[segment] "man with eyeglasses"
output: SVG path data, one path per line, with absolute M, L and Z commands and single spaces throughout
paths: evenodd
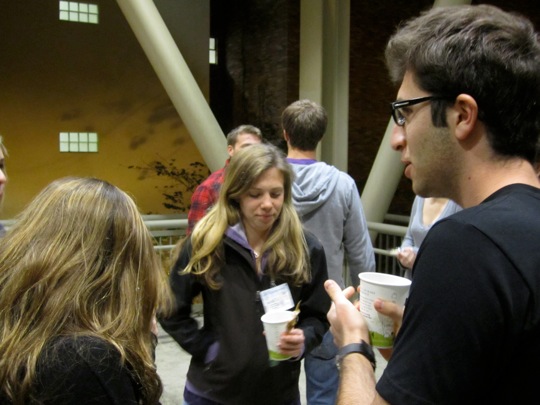
M 435 8 L 401 26 L 387 44 L 386 57 L 392 79 L 400 86 L 397 99 L 391 106 L 395 125 L 390 145 L 401 154 L 405 175 L 412 180 L 414 193 L 424 197 L 447 197 L 466 209 L 436 223 L 425 238 L 414 265 L 410 294 L 404 309 L 386 301 L 377 300 L 374 305 L 379 312 L 391 316 L 400 328 L 387 366 L 377 383 L 374 374 L 374 358 L 365 321 L 349 299 L 352 289 L 342 291 L 331 279 L 324 284 L 334 303 L 328 314 L 332 332 L 340 351 L 337 357 L 341 367 L 341 378 L 337 404 L 521 404 L 538 403 L 537 384 L 540 380 L 540 189 L 533 166 L 540 127 L 540 43 L 531 23 L 524 18 L 487 5 Z

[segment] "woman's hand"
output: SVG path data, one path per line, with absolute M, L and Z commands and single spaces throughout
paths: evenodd
M 304 350 L 305 337 L 302 329 L 295 328 L 287 332 L 283 332 L 280 337 L 280 340 L 278 346 L 280 349 L 280 353 L 295 358 L 299 357 L 303 354 Z
M 403 248 L 402 248 L 398 251 L 396 256 L 399 261 L 403 267 L 410 269 L 412 269 L 413 266 L 416 258 L 416 254 L 412 247 L 405 247 Z

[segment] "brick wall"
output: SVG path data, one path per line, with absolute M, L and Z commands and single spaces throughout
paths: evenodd
M 275 143 L 280 143 L 281 137 L 279 118 L 284 107 L 298 98 L 299 0 L 212 0 L 211 5 L 211 29 L 226 51 L 220 65 L 211 72 L 211 105 L 225 133 L 235 126 L 245 123 L 250 123 L 260 127 L 266 136 Z M 385 44 L 399 22 L 419 14 L 423 10 L 431 7 L 434 2 L 427 0 L 394 0 L 387 2 L 351 0 L 351 8 L 349 140 L 349 172 L 362 192 L 390 117 L 389 103 L 395 99 L 397 89 L 390 84 L 383 58 Z M 540 28 L 540 7 L 537 3 L 526 0 L 493 0 L 485 3 L 494 4 L 506 10 L 516 10 L 528 16 Z M 409 214 L 414 195 L 411 189 L 410 181 L 403 177 L 390 207 L 390 213 Z

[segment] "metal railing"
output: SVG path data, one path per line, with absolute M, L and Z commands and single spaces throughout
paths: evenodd
M 368 230 L 377 234 L 374 244 L 374 248 L 376 259 L 376 271 L 386 273 L 398 275 L 402 275 L 402 271 L 395 257 L 390 254 L 390 250 L 401 245 L 402 240 L 407 230 L 407 226 L 383 223 L 368 222 Z M 156 248 L 160 253 L 163 260 L 170 259 L 170 252 L 178 240 L 185 235 L 185 230 L 187 226 L 187 219 L 183 216 L 176 216 L 166 219 L 165 216 L 146 216 L 145 221 L 156 241 Z M 385 220 L 403 224 L 408 224 L 408 216 L 387 215 Z
M 181 214 L 177 215 L 143 215 L 144 221 L 154 239 L 154 247 L 158 254 L 165 269 L 168 270 L 172 267 L 172 252 L 177 242 L 184 237 L 188 222 L 186 214 Z
M 176 215 L 143 215 L 143 218 L 154 239 L 155 248 L 159 255 L 165 268 L 168 269 L 172 265 L 171 260 L 171 254 L 174 247 L 179 240 L 185 236 L 185 231 L 187 227 L 187 216 L 184 214 Z M 368 222 L 368 229 L 377 235 L 374 242 L 374 248 L 376 259 L 376 271 L 380 272 L 398 275 L 402 275 L 402 271 L 399 266 L 396 259 L 390 254 L 390 250 L 401 245 L 402 240 L 407 230 L 407 226 L 384 223 Z M 388 214 L 384 219 L 388 221 L 404 224 L 408 224 L 408 217 Z M 7 228 L 13 224 L 14 220 L 2 220 L 0 222 Z
M 407 226 L 397 225 L 382 223 L 368 222 L 368 228 L 370 232 L 375 232 L 377 236 L 374 243 L 374 249 L 376 260 L 376 271 L 379 272 L 402 276 L 403 275 L 403 271 L 399 265 L 397 259 L 390 254 L 391 249 L 401 246 L 401 244 L 407 230 Z

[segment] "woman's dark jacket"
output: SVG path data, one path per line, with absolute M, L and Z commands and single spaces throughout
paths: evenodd
M 187 377 L 189 387 L 196 390 L 197 394 L 222 404 L 249 405 L 279 404 L 299 397 L 298 383 L 301 364 L 300 359 L 270 363 L 261 320 L 264 311 L 259 292 L 280 284 L 283 280 L 272 281 L 265 273 L 260 279 L 255 269 L 255 261 L 252 251 L 226 235 L 223 241 L 225 262 L 220 271 L 221 289 L 211 291 L 196 275 L 179 275 L 189 262 L 192 248 L 190 241 L 186 242 L 170 274 L 170 282 L 176 298 L 176 306 L 173 315 L 166 319 L 160 319 L 161 325 L 192 357 Z M 316 237 L 306 231 L 306 236 L 311 266 L 311 281 L 301 286 L 289 285 L 295 305 L 301 299 L 299 322 L 296 327 L 303 330 L 305 337 L 305 350 L 304 355 L 319 344 L 328 327 L 326 315 L 331 304 L 322 284 L 328 278 L 324 249 Z M 191 313 L 193 299 L 202 292 L 204 305 L 204 326 L 200 327 Z

